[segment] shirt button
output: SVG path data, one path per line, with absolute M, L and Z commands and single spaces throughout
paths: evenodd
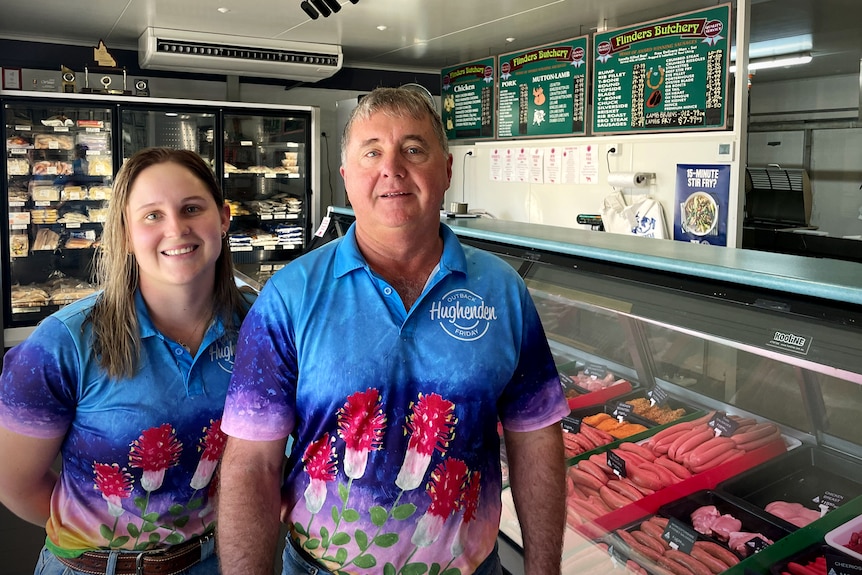
M 177 347 L 174 351 L 175 355 L 180 356 L 183 354 L 183 350 L 181 347 Z
M 387 286 L 388 287 L 385 287 L 383 291 L 385 295 L 389 296 L 390 295 L 391 295 L 393 291 L 392 288 Z

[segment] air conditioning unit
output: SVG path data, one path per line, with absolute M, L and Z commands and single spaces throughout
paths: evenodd
M 139 38 L 138 54 L 140 68 L 147 69 L 213 74 L 276 78 L 312 82 L 330 77 L 341 69 L 343 60 L 342 48 L 337 45 L 296 42 L 184 31 L 148 27 Z

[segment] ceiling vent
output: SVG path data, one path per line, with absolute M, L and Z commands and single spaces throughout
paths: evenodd
M 341 69 L 343 60 L 341 47 L 336 45 L 295 42 L 173 30 L 148 27 L 140 37 L 138 50 L 139 64 L 142 69 L 149 69 L 212 74 L 275 78 L 312 82 L 330 77 Z

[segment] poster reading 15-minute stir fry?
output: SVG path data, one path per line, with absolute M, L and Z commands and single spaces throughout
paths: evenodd
M 730 165 L 677 164 L 674 210 L 674 240 L 723 246 L 727 246 L 727 230 L 730 182 Z
M 495 58 L 491 57 L 481 60 L 463 64 L 441 70 L 442 90 L 442 110 L 441 115 L 448 140 L 494 138 L 494 100 Z
M 725 128 L 727 112 L 726 103 L 730 31 L 729 27 L 730 5 L 724 4 L 712 8 L 594 35 L 593 133 L 648 132 L 717 129 Z
M 551 45 L 535 48 L 525 51 L 500 55 L 499 60 L 497 133 L 499 138 L 584 134 L 586 130 L 586 90 L 588 74 L 587 43 L 589 37 L 583 36 Z

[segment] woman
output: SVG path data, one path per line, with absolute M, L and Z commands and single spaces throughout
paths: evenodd
M 214 472 L 225 442 L 219 423 L 230 376 L 238 327 L 249 305 L 236 287 L 226 237 L 230 213 L 210 167 L 194 152 L 154 148 L 140 151 L 125 163 L 116 178 L 97 267 L 102 290 L 47 317 L 28 339 L 5 355 L 0 389 L 0 501 L 21 518 L 46 527 L 47 539 L 35 573 L 182 574 L 216 574 L 218 570 L 214 552 L 215 486 Z M 51 468 L 60 455 L 60 474 Z

